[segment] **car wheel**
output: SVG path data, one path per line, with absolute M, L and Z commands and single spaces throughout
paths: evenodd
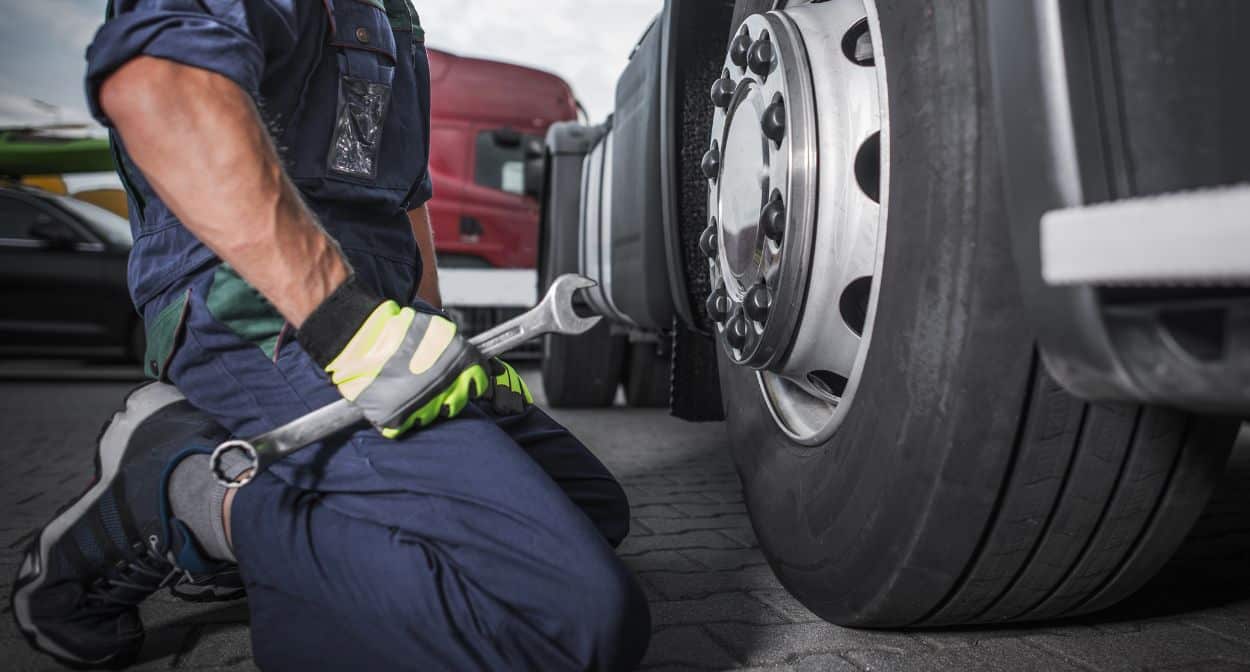
M 761 15 L 777 3 L 739 1 L 721 78 L 711 91 L 716 110 L 707 160 L 710 221 L 702 243 L 714 275 L 708 311 L 717 321 L 721 380 L 732 451 L 752 522 L 766 557 L 784 586 L 817 614 L 835 623 L 860 626 L 926 626 L 1049 618 L 1083 613 L 1110 605 L 1142 585 L 1174 551 L 1200 512 L 1234 440 L 1238 425 L 1151 407 L 1087 403 L 1068 394 L 1048 376 L 1024 314 L 1004 218 L 977 3 L 850 0 L 798 3 Z

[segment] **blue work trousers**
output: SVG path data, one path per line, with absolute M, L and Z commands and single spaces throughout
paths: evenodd
M 364 425 L 290 456 L 238 492 L 230 515 L 234 548 L 248 592 L 254 660 L 265 670 L 365 669 L 369 670 L 630 669 L 645 652 L 650 630 L 648 606 L 639 587 L 612 550 L 628 532 L 628 505 L 624 492 L 604 466 L 564 428 L 534 406 L 519 415 L 499 416 L 486 403 L 473 403 L 460 416 L 390 441 Z M 271 355 L 216 319 L 205 302 L 211 271 L 191 283 L 178 342 L 165 374 L 193 403 L 238 436 L 253 436 L 340 398 L 320 369 L 285 332 Z

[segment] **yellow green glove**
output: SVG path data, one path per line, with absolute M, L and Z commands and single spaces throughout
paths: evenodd
M 533 398 L 529 388 L 512 366 L 497 357 L 488 362 L 488 366 L 493 385 L 489 395 L 496 412 L 503 415 L 510 415 L 523 412 L 527 406 L 533 403 Z
M 378 301 L 350 280 L 319 306 L 300 328 L 298 337 L 307 352 L 323 366 L 342 395 L 361 409 L 368 420 L 387 438 L 396 438 L 415 426 L 425 427 L 437 419 L 457 416 L 471 400 L 483 396 L 493 387 L 479 362 L 481 355 L 468 341 L 461 337 L 455 324 L 442 316 L 420 312 L 392 301 Z

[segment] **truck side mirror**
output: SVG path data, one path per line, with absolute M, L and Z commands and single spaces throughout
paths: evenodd
M 545 180 L 545 171 L 546 165 L 545 158 L 541 153 L 536 157 L 527 157 L 524 163 L 524 192 L 528 196 L 541 200 L 543 187 Z
M 527 137 L 525 143 L 525 156 L 527 160 L 540 159 L 544 156 L 545 150 L 544 142 L 541 139 L 533 137 Z
M 514 148 L 521 146 L 522 134 L 514 129 L 508 128 L 501 128 L 492 131 L 492 138 L 496 146 L 506 148 Z

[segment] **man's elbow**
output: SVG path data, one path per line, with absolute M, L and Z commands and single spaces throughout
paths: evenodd
M 180 106 L 191 105 L 205 97 L 237 95 L 242 93 L 235 84 L 220 74 L 168 60 L 147 56 L 139 56 L 120 67 L 104 80 L 98 91 L 98 105 L 115 127 L 122 128 L 131 123 L 151 120 L 154 115 L 166 118 Z
M 98 92 L 99 107 L 114 125 L 120 127 L 151 109 L 160 106 L 154 95 L 171 84 L 167 80 L 175 75 L 167 66 L 170 62 L 146 56 L 140 56 L 128 62 L 108 76 L 101 85 Z

